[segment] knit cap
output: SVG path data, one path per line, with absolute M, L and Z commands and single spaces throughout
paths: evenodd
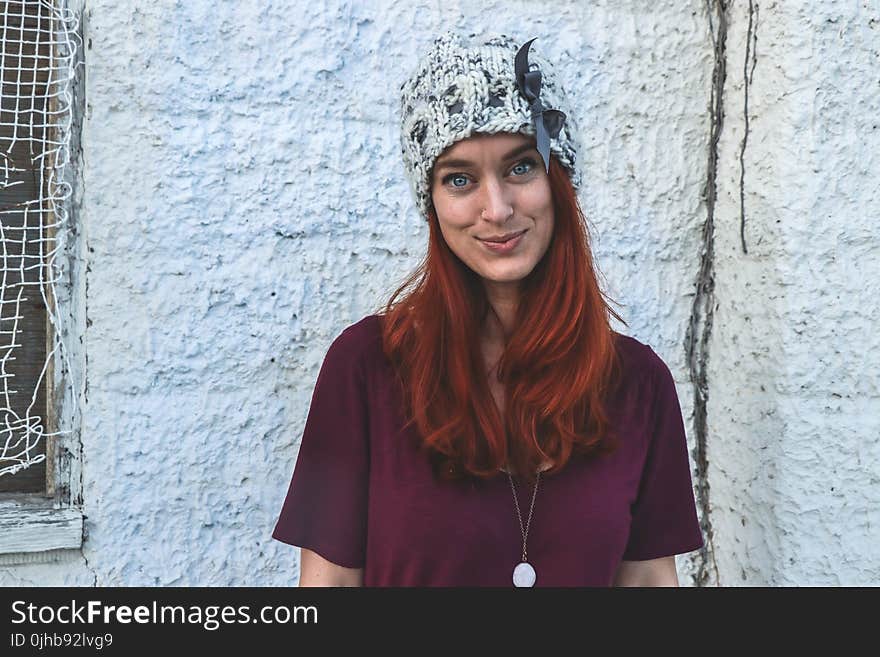
M 550 151 L 567 171 L 575 190 L 580 185 L 581 176 L 575 162 L 580 139 L 565 94 L 548 62 L 534 49 L 528 52 L 527 67 L 528 71 L 540 71 L 540 76 L 530 73 L 529 78 L 538 78 L 539 98 L 527 98 L 522 82 L 518 84 L 514 61 L 521 46 L 509 36 L 501 34 L 479 39 L 472 33 L 468 37 L 449 31 L 436 38 L 428 51 L 422 56 L 413 75 L 400 86 L 401 114 L 401 144 L 404 166 L 417 207 L 425 220 L 431 204 L 431 173 L 434 162 L 447 147 L 476 133 L 492 134 L 506 132 L 536 136 L 537 116 L 543 107 L 544 125 L 550 126 Z

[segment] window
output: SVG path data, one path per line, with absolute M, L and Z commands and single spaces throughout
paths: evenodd
M 71 188 L 66 179 L 72 111 L 70 91 L 75 69 L 75 22 L 71 14 L 51 0 L 0 0 L 0 73 L 2 84 L 0 99 L 0 323 L 0 556 L 0 563 L 40 560 L 33 555 L 82 545 L 82 516 L 69 481 L 70 469 L 76 465 L 64 437 L 72 432 L 59 429 L 61 415 L 56 383 L 63 349 L 57 329 L 56 286 L 61 271 L 57 257 L 67 218 L 67 203 Z

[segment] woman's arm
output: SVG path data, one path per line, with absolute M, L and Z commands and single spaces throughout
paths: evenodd
M 641 561 L 622 561 L 615 576 L 613 586 L 620 587 L 679 587 L 674 555 L 656 559 Z
M 319 587 L 358 587 L 363 586 L 363 569 L 343 567 L 325 559 L 314 551 L 301 547 L 300 568 L 300 578 L 299 587 L 306 587 L 310 586 Z

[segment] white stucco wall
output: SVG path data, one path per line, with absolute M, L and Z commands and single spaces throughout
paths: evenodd
M 736 3 L 728 46 L 727 114 L 720 147 L 716 248 L 717 310 L 710 357 L 712 389 L 709 401 L 711 437 L 709 478 L 714 502 L 712 515 L 721 581 L 751 585 L 880 585 L 880 387 L 880 339 L 877 328 L 880 317 L 880 176 L 880 4 L 873 2 L 762 3 L 757 13 L 757 55 L 748 95 L 749 133 L 744 155 L 745 237 L 748 254 L 740 246 L 740 153 L 744 130 L 744 62 L 749 3 Z
M 290 477 L 313 386 L 325 350 L 341 329 L 379 306 L 423 254 L 427 233 L 410 200 L 398 151 L 396 89 L 421 49 L 444 28 L 503 31 L 531 39 L 557 64 L 574 99 L 585 146 L 583 205 L 593 224 L 597 259 L 633 335 L 655 347 L 675 374 L 692 447 L 695 398 L 684 347 L 701 255 L 710 128 L 709 96 L 715 59 L 705 2 L 633 2 L 400 2 L 126 3 L 86 0 L 83 17 L 86 78 L 78 236 L 85 243 L 84 338 L 72 351 L 84 364 L 88 395 L 82 409 L 84 547 L 50 563 L 1 568 L 0 584 L 203 585 L 283 585 L 297 582 L 297 550 L 269 539 Z M 710 584 L 805 584 L 878 582 L 878 553 L 868 536 L 878 521 L 877 370 L 878 269 L 877 226 L 877 50 L 880 10 L 817 1 L 760 7 L 756 67 L 749 97 L 750 135 L 745 155 L 746 255 L 739 250 L 739 155 L 743 129 L 742 66 L 748 21 L 747 2 L 732 8 L 715 208 L 715 318 L 708 351 L 707 450 L 713 551 L 679 560 L 682 585 L 708 570 Z

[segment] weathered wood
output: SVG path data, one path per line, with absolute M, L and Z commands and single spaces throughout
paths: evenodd
M 53 508 L 51 504 L 40 495 L 30 499 L 26 496 L 16 496 L 11 498 L 4 496 L 0 498 L 0 553 L 18 553 L 41 552 L 51 550 L 80 548 L 82 544 L 83 524 L 83 513 L 78 509 L 73 507 Z
M 39 552 L 30 552 L 0 553 L 0 567 L 15 565 L 54 563 L 77 559 L 77 557 L 81 563 L 82 559 L 81 552 L 75 549 L 61 549 Z
M 44 426 L 48 435 L 56 433 L 60 424 L 55 396 L 55 360 L 61 356 L 59 351 L 47 363 L 46 375 L 42 385 L 46 396 Z M 45 440 L 46 459 L 45 464 L 45 494 L 47 498 L 54 498 L 56 494 L 57 436 L 49 435 Z M 55 225 L 57 217 L 52 208 L 48 208 L 44 223 L 47 249 L 55 248 L 57 238 Z M 47 316 L 53 316 L 56 308 L 56 301 L 54 295 L 54 286 L 47 284 L 45 288 L 46 308 Z M 46 354 L 52 353 L 55 339 L 55 328 L 51 321 L 45 321 L 46 350 Z M 54 175 L 58 158 L 57 152 L 44 158 L 44 176 Z M 48 115 L 55 116 L 59 108 L 58 98 L 53 93 L 48 100 L 47 105 Z M 54 270 L 46 258 L 43 263 L 43 279 L 49 281 L 54 279 Z M 54 142 L 61 141 L 57 129 L 49 130 L 49 139 Z

